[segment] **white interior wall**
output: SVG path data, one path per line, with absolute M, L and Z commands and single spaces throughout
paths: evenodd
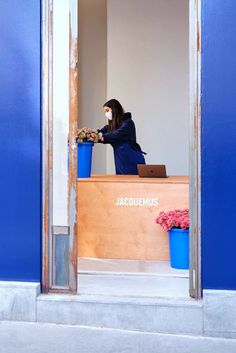
M 107 0 L 79 0 L 79 128 L 85 126 L 97 129 L 105 125 L 105 121 L 102 107 L 106 100 L 107 96 Z M 106 174 L 106 147 L 101 144 L 95 144 L 93 150 L 92 173 L 97 173 Z
M 107 98 L 115 97 L 120 100 L 126 110 L 132 112 L 137 128 L 138 141 L 144 150 L 148 152 L 147 163 L 166 163 L 169 175 L 188 174 L 188 20 L 188 0 L 108 0 L 108 10 L 106 0 L 79 0 L 79 125 L 97 128 L 105 124 L 105 120 L 102 107 Z M 53 217 L 53 225 L 67 225 L 67 143 L 69 115 L 69 73 L 68 69 L 69 59 L 69 0 L 54 0 L 53 47 L 53 125 L 53 200 L 54 204 Z M 97 144 L 94 148 L 93 173 L 102 173 L 114 171 L 113 155 L 110 148 L 106 165 L 106 149 L 104 145 Z
M 188 0 L 108 0 L 108 8 L 107 13 L 108 17 L 107 68 L 107 90 L 108 98 L 117 98 L 127 111 L 132 111 L 137 131 L 137 138 L 143 150 L 147 152 L 146 163 L 167 164 L 167 172 L 171 175 L 188 175 L 189 112 L 188 79 Z M 114 162 L 110 147 L 108 151 L 107 172 L 114 172 Z
M 53 224 L 59 226 L 65 226 L 68 224 L 67 199 L 68 190 L 67 186 L 68 170 L 67 166 L 68 162 L 68 148 L 67 143 L 69 128 L 69 0 L 54 0 L 53 3 L 53 84 Z

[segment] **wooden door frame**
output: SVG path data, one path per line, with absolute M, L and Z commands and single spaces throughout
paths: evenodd
M 68 217 L 68 223 L 65 232 L 69 237 L 69 251 L 68 286 L 57 288 L 53 282 L 54 265 L 53 242 L 53 237 L 54 227 L 52 223 L 53 205 L 52 188 L 53 190 L 53 146 L 52 142 L 53 136 L 53 46 L 53 0 L 42 0 L 42 88 L 41 92 L 42 96 L 42 212 L 43 214 L 42 225 L 42 290 L 45 294 L 50 291 L 76 293 L 77 291 L 77 145 L 75 140 L 75 136 L 78 124 L 78 0 L 69 0 L 69 64 L 68 68 L 69 74 L 69 129 L 68 133 L 69 137 L 68 145 L 69 149 L 68 156 L 68 193 L 67 197 Z
M 189 157 L 189 180 L 190 200 L 189 204 L 190 212 L 190 267 L 189 276 L 190 274 L 189 288 L 190 296 L 196 299 L 200 299 L 202 295 L 201 282 L 201 0 L 189 0 L 189 65 L 190 71 L 189 75 L 190 79 L 190 85 L 189 89 L 190 95 L 190 134 Z
M 70 0 L 69 12 L 70 20 L 70 61 L 68 70 L 70 74 L 70 86 L 69 105 L 70 109 L 69 146 L 68 208 L 69 248 L 69 288 L 59 289 L 53 286 L 52 250 L 53 226 L 51 222 L 53 206 L 52 201 L 52 120 L 52 98 L 53 94 L 52 77 L 53 73 L 52 60 L 52 44 L 53 0 L 42 0 L 42 211 L 43 215 L 42 224 L 42 290 L 46 293 L 50 291 L 64 291 L 72 293 L 77 293 L 77 179 L 77 150 L 74 137 L 78 122 L 78 4 L 78 0 Z M 201 75 L 201 0 L 189 0 L 189 27 L 190 89 L 190 147 L 189 151 L 190 169 L 190 263 L 190 296 L 197 299 L 201 297 L 201 191 L 201 149 Z

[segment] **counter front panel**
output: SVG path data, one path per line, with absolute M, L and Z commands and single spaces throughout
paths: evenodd
M 78 179 L 78 256 L 83 257 L 156 260 L 169 260 L 169 250 L 167 233 L 163 231 L 161 227 L 155 223 L 155 218 L 160 211 L 166 211 L 179 208 L 184 208 L 188 207 L 189 201 L 189 186 L 187 177 L 169 177 L 165 179 L 151 178 L 139 178 L 138 176 L 100 175 L 85 179 Z

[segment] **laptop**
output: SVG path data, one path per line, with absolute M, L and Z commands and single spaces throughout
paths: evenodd
M 161 165 L 141 164 L 137 164 L 138 172 L 139 177 L 156 178 L 166 178 L 167 176 L 166 171 L 166 167 L 165 165 Z

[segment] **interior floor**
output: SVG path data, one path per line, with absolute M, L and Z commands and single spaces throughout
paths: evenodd
M 188 298 L 189 296 L 189 270 L 179 270 L 171 268 L 168 261 L 123 260 L 117 259 L 81 258 L 80 258 L 78 260 L 78 293 L 83 294 L 112 295 L 121 296 L 134 296 Z

